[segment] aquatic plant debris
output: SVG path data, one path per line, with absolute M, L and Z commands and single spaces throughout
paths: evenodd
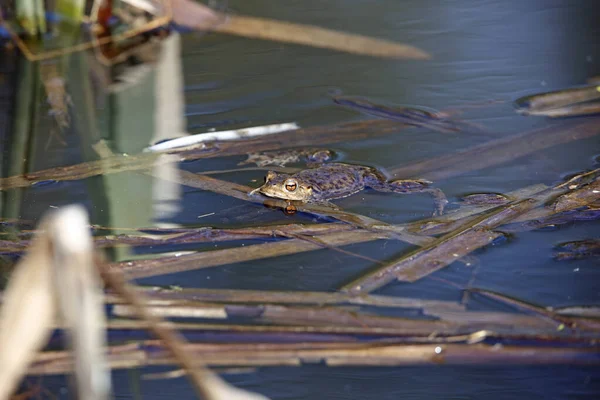
M 370 115 L 387 119 L 393 120 L 414 126 L 427 128 L 437 132 L 448 133 L 454 133 L 464 131 L 471 133 L 480 133 L 479 131 L 475 131 L 473 127 L 469 127 L 467 123 L 451 119 L 444 113 L 439 112 L 422 107 L 396 106 L 392 106 L 376 103 L 364 97 L 340 95 L 334 95 L 332 98 L 335 103 L 348 108 Z
M 497 165 L 549 148 L 562 144 L 592 137 L 600 134 L 600 125 L 597 119 L 592 119 L 571 124 L 567 123 L 558 123 L 551 126 L 504 137 L 479 144 L 454 153 L 435 157 L 408 165 L 403 165 L 388 168 L 389 173 L 395 176 L 405 178 L 415 178 L 420 177 L 434 181 L 438 181 L 470 172 Z
M 590 101 L 600 99 L 600 86 L 595 84 L 578 88 L 573 88 L 560 90 L 527 96 L 520 98 L 515 101 L 516 112 L 523 115 L 529 115 L 555 117 L 563 117 L 585 115 L 600 113 L 600 102 L 589 103 Z
M 240 15 L 220 13 L 200 4 L 185 0 L 174 0 L 173 5 L 173 17 L 175 22 L 186 27 L 199 30 L 205 30 L 245 37 L 287 43 L 291 43 L 367 56 L 389 58 L 423 60 L 431 59 L 431 55 L 422 50 L 410 45 L 354 34 L 336 31 L 314 26 Z
M 300 128 L 294 121 L 289 123 L 275 124 L 270 125 L 250 127 L 233 130 L 209 132 L 199 134 L 191 135 L 165 141 L 149 147 L 145 150 L 155 152 L 171 150 L 195 145 L 206 142 L 236 140 L 245 139 L 257 136 L 269 135 L 296 129 Z
M 510 305 L 521 311 L 523 311 L 541 316 L 557 325 L 563 325 L 561 332 L 566 327 L 575 330 L 581 329 L 584 330 L 600 330 L 600 321 L 579 316 L 577 317 L 572 317 L 558 314 L 551 308 L 546 308 L 514 298 L 489 290 L 477 288 L 471 288 L 466 290 Z
M 564 343 L 548 344 L 544 346 L 476 343 L 468 345 L 461 343 L 446 343 L 442 340 L 431 343 L 391 343 L 388 339 L 366 343 L 359 342 L 351 343 L 328 342 L 316 343 L 242 343 L 238 344 L 220 343 L 189 343 L 184 346 L 185 352 L 196 358 L 201 358 L 210 366 L 214 367 L 231 365 L 253 367 L 280 366 L 303 366 L 309 364 L 324 364 L 328 366 L 374 366 L 455 365 L 566 365 L 598 365 L 600 361 L 597 348 L 589 345 L 580 347 L 566 347 Z M 108 356 L 113 368 L 138 368 L 143 366 L 172 365 L 175 360 L 167 354 L 161 342 L 154 340 L 147 340 L 123 345 L 110 346 Z M 35 364 L 29 369 L 29 373 L 39 375 L 67 373 L 71 371 L 70 366 L 64 363 L 65 353 L 59 351 Z
M 597 201 L 600 200 L 600 176 L 591 183 L 558 197 L 552 206 L 555 212 L 562 212 L 585 206 Z
M 163 321 L 160 317 L 153 313 L 146 307 L 143 295 L 125 282 L 121 272 L 112 270 L 105 265 L 101 260 L 97 259 L 97 266 L 105 283 L 127 300 L 132 306 L 136 314 L 147 322 L 149 330 L 153 332 L 160 339 L 162 344 L 167 350 L 182 366 L 193 385 L 198 395 L 205 399 L 220 400 L 269 400 L 265 396 L 239 389 L 227 383 L 207 368 L 201 357 L 193 357 L 183 348 L 187 342 L 184 337 Z
M 600 257 L 600 239 L 587 239 L 583 240 L 573 241 L 559 244 L 554 247 L 556 251 L 553 256 L 555 260 L 562 261 L 573 260 L 594 257 Z
M 499 206 L 493 210 L 466 222 L 460 227 L 430 244 L 390 262 L 386 265 L 368 273 L 341 288 L 341 290 L 354 294 L 368 293 L 381 287 L 395 280 L 414 282 L 442 268 L 475 250 L 488 244 L 502 234 L 491 230 L 530 209 L 534 207 L 534 202 L 529 199 L 525 199 L 506 205 Z

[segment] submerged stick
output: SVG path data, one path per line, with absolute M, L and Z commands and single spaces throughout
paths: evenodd
M 337 95 L 332 97 L 335 103 L 370 115 L 397 121 L 415 126 L 428 128 L 434 131 L 445 133 L 459 132 L 466 127 L 466 123 L 462 123 L 449 119 L 445 114 L 421 108 L 401 106 L 390 106 L 373 102 L 363 97 L 353 96 Z
M 569 316 L 559 314 L 554 312 L 552 308 L 545 308 L 513 298 L 507 296 L 499 293 L 484 289 L 472 288 L 467 290 L 512 306 L 520 310 L 539 315 L 568 327 L 574 330 L 581 329 L 587 329 L 600 332 L 600 321 L 592 318 L 578 317 L 574 318 Z
M 437 240 L 430 245 L 412 252 L 394 261 L 383 267 L 379 268 L 344 286 L 340 289 L 354 294 L 368 293 L 381 287 L 397 279 L 402 281 L 413 282 L 426 276 L 440 269 L 473 251 L 491 242 L 501 234 L 491 230 L 532 208 L 535 204 L 529 198 L 509 205 L 497 207 L 494 211 L 485 214 L 465 224 L 461 227 Z
M 331 246 L 317 238 L 309 235 L 292 233 L 284 233 L 279 231 L 275 231 L 275 235 L 302 240 L 309 242 L 330 250 L 362 259 L 378 264 L 381 264 L 382 262 L 373 258 L 349 251 L 333 246 Z
M 407 226 L 407 230 L 414 233 L 426 235 L 436 235 L 450 232 L 458 228 L 475 215 L 483 213 L 493 209 L 498 206 L 494 204 L 472 206 L 468 204 L 462 204 L 459 209 L 452 210 L 443 216 L 430 219 L 422 220 L 411 223 Z M 533 185 L 506 193 L 505 196 L 510 200 L 516 201 L 529 198 L 533 198 L 541 202 L 545 201 L 555 195 L 548 192 L 549 186 L 542 184 Z M 556 195 L 563 192 L 557 191 Z M 520 217 L 515 218 L 515 220 L 519 219 Z
M 445 179 L 507 162 L 535 152 L 561 144 L 592 137 L 600 134 L 600 125 L 597 118 L 575 124 L 569 128 L 567 124 L 563 124 L 524 133 L 488 142 L 454 153 L 443 156 L 437 156 L 430 159 L 404 166 L 387 169 L 394 177 L 403 178 L 423 178 L 435 181 Z
M 322 246 L 299 239 L 289 239 L 275 243 L 269 243 L 191 254 L 163 257 L 154 259 L 134 260 L 110 264 L 111 268 L 123 270 L 130 279 L 134 279 L 206 268 L 228 264 L 274 257 L 322 249 Z M 320 240 L 331 246 L 340 246 L 374 240 L 387 237 L 381 233 L 359 231 L 333 233 L 320 236 Z
M 179 228 L 159 234 L 143 234 L 136 230 L 137 234 L 103 235 L 94 237 L 94 245 L 101 248 L 105 247 L 126 246 L 166 246 L 195 243 L 209 243 L 238 240 L 247 240 L 284 237 L 289 234 L 317 235 L 351 230 L 355 228 L 347 224 L 337 223 L 323 223 L 319 224 L 291 224 L 228 229 L 221 229 L 206 227 L 195 229 L 187 229 Z M 0 253 L 4 252 L 17 253 L 26 249 L 30 243 L 30 239 L 16 241 L 0 240 Z M 156 229 L 149 229 L 150 233 Z

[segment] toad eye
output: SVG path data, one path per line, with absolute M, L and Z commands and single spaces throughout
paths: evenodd
M 284 184 L 285 189 L 290 192 L 294 192 L 297 188 L 297 184 L 295 180 L 291 179 L 288 179 Z

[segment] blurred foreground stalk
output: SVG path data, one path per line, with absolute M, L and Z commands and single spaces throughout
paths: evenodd
M 43 218 L 40 227 L 41 232 L 35 238 L 27 253 L 16 266 L 4 295 L 4 303 L 0 313 L 0 399 L 7 399 L 18 386 L 28 367 L 38 351 L 44 347 L 57 320 L 62 320 L 68 328 L 68 337 L 73 350 L 74 366 L 79 398 L 92 399 L 108 399 L 110 384 L 105 352 L 105 330 L 106 324 L 100 280 L 93 263 L 93 248 L 87 215 L 81 206 L 69 206 L 53 212 Z
M 60 320 L 68 330 L 68 338 L 73 352 L 73 362 L 67 361 L 75 374 L 77 386 L 77 398 L 84 399 L 101 400 L 109 398 L 110 378 L 106 353 L 106 321 L 100 275 L 97 267 L 87 213 L 81 206 L 67 206 L 50 213 L 42 219 L 39 232 L 33 241 L 28 252 L 16 266 L 4 295 L 4 301 L 0 314 L 0 400 L 8 399 L 18 386 L 38 351 L 45 346 L 53 329 Z M 247 392 L 229 385 L 219 377 L 204 367 L 198 357 L 190 357 L 184 346 L 186 342 L 181 336 L 159 318 L 146 309 L 138 291 L 132 289 L 122 280 L 122 274 L 109 271 L 107 267 L 99 264 L 105 282 L 133 305 L 137 313 L 158 337 L 178 362 L 182 364 L 202 398 L 212 400 L 267 400 L 264 396 Z

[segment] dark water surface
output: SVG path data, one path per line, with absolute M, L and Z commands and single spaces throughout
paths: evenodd
M 412 1 L 320 0 L 229 0 L 229 7 L 237 13 L 306 23 L 409 43 L 430 52 L 435 58 L 428 62 L 373 59 L 330 51 L 221 35 L 186 34 L 182 41 L 187 125 L 190 132 L 291 121 L 310 126 L 369 118 L 334 104 L 327 92 L 340 89 L 344 94 L 365 96 L 377 101 L 450 110 L 494 100 L 504 101 L 479 108 L 466 108 L 457 117 L 480 126 L 487 134 L 477 136 L 442 133 L 412 127 L 394 135 L 327 146 L 342 154 L 343 160 L 388 168 L 452 152 L 482 142 L 558 123 L 549 119 L 517 116 L 510 101 L 527 94 L 584 84 L 587 79 L 600 74 L 600 3 L 596 0 L 416 0 Z M 600 370 L 596 367 L 476 367 L 332 368 L 308 366 L 299 368 L 267 368 L 254 373 L 229 376 L 228 380 L 242 387 L 264 393 L 274 399 L 600 399 Z M 594 221 L 571 224 L 557 229 L 514 234 L 509 240 L 476 253 L 479 262 L 474 286 L 495 291 L 544 306 L 600 305 L 600 267 L 599 258 L 558 263 L 552 259 L 552 247 L 561 242 L 600 237 L 600 223 Z M 146 279 L 142 283 L 193 287 L 287 290 L 333 290 L 373 265 L 366 261 L 328 250 L 319 251 Z M 436 182 L 453 202 L 465 194 L 483 192 L 502 193 L 537 183 L 552 184 L 573 173 L 593 167 L 600 153 L 600 139 L 596 137 L 540 151 L 507 163 Z M 242 226 L 311 220 L 305 216 L 286 217 L 281 213 L 220 195 L 186 187 L 175 214 L 154 213 L 152 220 L 189 226 Z M 395 224 L 421 219 L 431 214 L 432 204 L 427 195 L 396 196 L 368 192 L 336 202 L 344 208 Z M 462 292 L 448 282 L 464 287 L 472 277 L 473 268 L 456 263 L 414 284 L 392 284 L 377 293 L 436 299 L 459 300 Z M 58 206 L 76 201 L 88 204 L 98 223 L 105 212 L 90 200 L 86 187 L 77 182 L 66 182 L 26 189 L 21 218 L 36 220 L 51 205 Z M 193 398 L 193 392 L 183 379 L 164 381 L 142 381 L 143 398 Z M 396 241 L 379 241 L 345 247 L 352 251 L 385 260 L 396 256 L 409 247 Z M 71 147 L 50 151 L 36 168 L 79 162 L 76 140 L 68 140 Z M 195 171 L 235 168 L 243 156 L 186 163 L 184 169 Z M 223 179 L 254 186 L 264 177 L 262 171 L 218 176 Z M 130 397 L 127 373 L 116 373 L 117 397 Z M 121 196 L 135 209 L 137 202 L 134 187 Z M 223 248 L 213 244 L 197 246 L 193 249 Z M 149 184 L 140 176 L 139 186 Z

